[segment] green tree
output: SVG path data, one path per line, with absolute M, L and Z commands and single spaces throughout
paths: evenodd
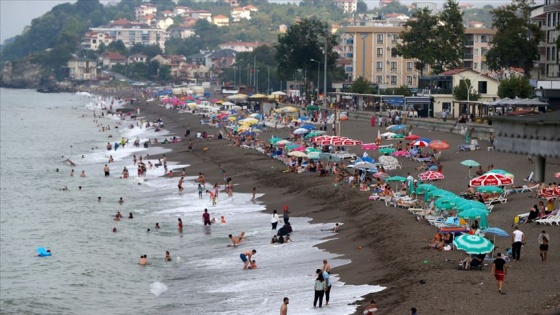
M 375 11 L 383 15 L 386 14 L 394 13 L 405 14 L 409 15 L 409 11 L 408 7 L 397 0 L 391 2 L 385 6 Z
M 367 94 L 372 94 L 375 92 L 374 91 L 371 87 L 372 83 L 360 76 L 353 82 L 350 89 L 352 93 Z
M 513 99 L 517 97 L 522 98 L 528 98 L 534 95 L 534 89 L 531 85 L 529 79 L 524 76 L 517 76 L 513 75 L 508 78 L 501 81 L 498 90 L 498 96 L 501 98 L 505 98 L 507 97 Z
M 278 65 L 277 71 L 281 79 L 290 79 L 298 69 L 305 69 L 307 73 L 314 73 L 316 78 L 316 64 L 309 59 L 319 60 L 324 62 L 324 48 L 326 43 L 327 64 L 328 72 L 334 69 L 335 62 L 338 57 L 337 53 L 333 51 L 333 47 L 337 45 L 337 39 L 329 31 L 329 24 L 316 18 L 305 18 L 299 23 L 290 26 L 285 35 L 279 35 L 278 44 L 275 46 L 276 52 L 275 58 Z M 310 86 L 310 79 L 313 77 L 308 75 L 305 79 L 306 91 Z
M 150 3 L 156 6 L 158 10 L 158 12 L 161 12 L 167 10 L 173 10 L 175 6 L 174 2 L 171 0 L 151 0 Z
M 460 80 L 459 85 L 455 86 L 453 90 L 453 94 L 456 100 L 463 100 L 476 101 L 480 98 L 480 94 L 475 90 L 473 88 L 469 79 L 464 79 Z
M 166 65 L 161 65 L 159 68 L 158 75 L 160 80 L 164 81 L 168 81 L 172 78 L 171 74 L 171 70 L 170 66 Z
M 458 4 L 453 0 L 447 0 L 439 17 L 439 21 L 435 37 L 435 44 L 437 48 L 435 52 L 436 56 L 432 67 L 433 73 L 440 73 L 446 70 L 458 68 L 462 65 L 463 54 L 465 49 L 464 38 L 465 29 L 463 25 L 462 13 L 459 9 Z
M 436 59 L 436 51 L 438 47 L 434 44 L 438 21 L 437 16 L 433 15 L 429 9 L 423 8 L 413 14 L 412 19 L 409 19 L 404 25 L 404 30 L 401 32 L 400 37 L 402 39 L 402 43 L 398 44 L 395 49 L 397 54 L 409 58 L 418 59 L 415 63 L 415 68 L 419 71 L 421 76 L 423 75 L 425 67 L 434 63 Z
M 128 50 L 122 41 L 123 40 L 112 41 L 107 47 L 107 50 L 113 52 L 117 52 L 121 54 L 121 55 L 128 56 L 129 54 Z
M 491 11 L 494 19 L 492 27 L 498 31 L 490 43 L 491 47 L 487 54 L 487 62 L 490 69 L 496 71 L 503 68 L 518 67 L 524 69 L 526 76 L 529 76 L 535 62 L 539 57 L 538 45 L 542 38 L 542 34 L 538 25 L 531 22 L 530 20 L 532 0 L 513 0 L 511 4 L 502 6 Z
M 411 96 L 412 94 L 409 87 L 405 85 L 402 85 L 393 90 L 395 95 Z
M 366 13 L 368 10 L 367 4 L 363 1 L 361 0 L 357 2 L 356 14 L 357 13 Z

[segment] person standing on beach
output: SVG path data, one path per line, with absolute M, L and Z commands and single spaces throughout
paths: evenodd
M 283 221 L 285 225 L 289 223 L 289 213 L 290 213 L 288 209 L 289 209 L 287 205 L 285 207 L 284 205 L 283 214 Z
M 280 315 L 287 315 L 288 309 L 289 299 L 288 297 L 284 297 L 283 300 L 283 302 L 280 308 Z
M 184 189 L 183 185 L 184 179 L 184 177 L 180 177 L 178 184 L 178 188 L 181 193 Z
M 277 213 L 277 210 L 273 210 L 273 212 L 271 216 L 271 220 L 272 230 L 275 231 L 276 231 L 279 220 L 279 217 Z
M 497 253 L 497 257 L 494 261 L 492 268 L 491 274 L 494 275 L 498 289 L 499 293 L 504 294 L 505 294 L 502 290 L 504 278 L 507 273 L 507 270 L 508 266 L 506 265 L 506 261 L 502 258 L 501 253 Z
M 211 225 L 210 214 L 209 214 L 207 209 L 204 209 L 204 212 L 202 216 L 204 225 L 206 226 L 207 225 Z
M 106 163 L 104 167 L 104 171 L 105 177 L 111 176 L 110 175 L 110 169 Z
M 314 292 L 315 292 L 313 304 L 314 309 L 317 306 L 317 302 L 319 302 L 319 306 L 321 309 L 322 305 L 322 302 L 325 291 L 326 290 L 324 278 L 322 273 L 319 273 L 314 285 Z
M 245 251 L 240 254 L 240 258 L 244 263 L 243 271 L 244 270 L 246 270 L 249 264 L 252 259 L 252 256 L 256 254 L 257 251 L 254 249 L 251 251 Z
M 513 261 L 516 261 L 520 260 L 521 248 L 523 244 L 525 241 L 525 236 L 523 232 L 519 230 L 520 229 L 516 226 L 513 233 L 512 234 L 512 255 Z
M 331 284 L 330 281 L 330 276 L 328 272 L 324 270 L 318 269 L 317 268 L 316 272 L 319 276 L 320 273 L 323 277 L 325 284 L 325 291 L 324 289 L 325 297 L 325 305 L 328 305 L 330 297 Z
M 203 197 L 203 188 L 201 184 L 198 184 L 198 189 L 199 199 L 202 199 Z
M 549 236 L 544 230 L 539 234 L 538 239 L 538 241 L 540 253 L 541 260 L 543 263 L 546 262 L 547 258 L 547 254 L 549 245 L 548 246 L 549 240 Z

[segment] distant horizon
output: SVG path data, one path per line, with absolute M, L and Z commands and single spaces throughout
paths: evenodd
M 22 0 L 18 1 L 8 0 L 0 0 L 0 44 L 6 40 L 21 34 L 26 26 L 30 25 L 33 19 L 39 17 L 48 12 L 55 6 L 63 3 L 74 2 L 77 0 Z M 482 7 L 489 4 L 495 7 L 504 4 L 511 3 L 511 0 L 468 0 L 457 2 L 472 4 L 476 7 Z M 445 0 L 433 0 L 429 1 L 415 0 L 400 0 L 401 3 L 408 5 L 417 2 L 432 2 L 437 4 L 438 8 L 441 8 Z M 378 6 L 379 0 L 367 0 L 363 1 L 368 5 L 368 11 Z M 301 2 L 298 0 L 269 0 L 270 3 L 281 2 L 281 3 L 296 2 Z M 535 0 L 536 5 L 544 4 L 544 0 Z M 101 3 L 106 4 L 110 0 L 100 0 Z

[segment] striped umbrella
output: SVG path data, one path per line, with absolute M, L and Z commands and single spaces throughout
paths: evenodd
M 419 174 L 418 177 L 420 180 L 425 181 L 432 181 L 444 179 L 444 175 L 442 173 L 435 171 L 426 171 L 424 172 Z
M 465 234 L 459 236 L 454 239 L 453 243 L 457 249 L 466 251 L 469 254 L 485 254 L 490 252 L 493 250 L 494 246 L 490 241 L 478 235 L 473 235 Z
M 429 146 L 429 143 L 425 141 L 421 140 L 417 140 L 411 143 L 412 146 L 427 147 Z
M 470 181 L 470 185 L 475 187 L 482 186 L 496 186 L 509 185 L 513 184 L 513 179 L 509 177 L 503 175 L 490 173 L 491 174 L 485 174 L 475 178 Z

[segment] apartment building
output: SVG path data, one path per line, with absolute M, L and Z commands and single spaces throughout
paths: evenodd
M 389 88 L 404 85 L 411 87 L 417 87 L 419 74 L 414 65 L 415 60 L 396 55 L 393 50 L 400 41 L 399 36 L 403 29 L 403 22 L 387 21 L 368 21 L 368 23 L 362 23 L 358 26 L 350 26 L 346 28 L 341 40 L 342 59 L 351 59 L 351 63 L 345 62 L 345 71 L 351 81 L 359 77 L 363 77 L 371 82 L 379 84 L 381 88 Z M 489 43 L 495 33 L 492 29 L 468 28 L 465 32 L 464 68 L 483 72 L 487 71 L 486 58 Z
M 357 0 L 333 0 L 333 4 L 338 8 L 343 10 L 344 13 L 352 13 L 357 11 Z
M 143 4 L 135 8 L 135 17 L 137 20 L 142 17 L 148 15 L 153 15 L 157 14 L 157 7 L 151 4 Z
M 114 38 L 115 41 L 121 40 L 128 49 L 137 43 L 145 45 L 158 45 L 163 50 L 165 49 L 166 31 L 161 29 L 155 28 L 142 24 L 124 24 L 126 25 L 118 24 L 119 25 L 112 24 L 110 25 L 90 28 L 91 32 L 105 33 Z
M 543 39 L 539 45 L 539 59 L 535 61 L 536 66 L 532 73 L 532 78 L 538 80 L 549 80 L 551 81 L 560 80 L 559 55 L 556 42 L 560 33 L 560 31 L 556 29 L 560 19 L 560 0 L 545 0 L 543 5 L 535 7 L 532 12 L 531 17 L 532 22 L 538 24 L 543 33 Z

